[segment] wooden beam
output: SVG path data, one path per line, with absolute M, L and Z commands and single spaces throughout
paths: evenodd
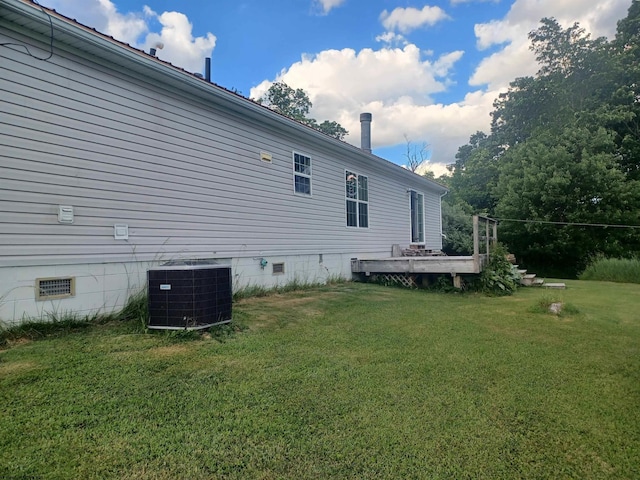
M 479 251 L 479 218 L 476 214 L 473 217 L 473 246 L 474 272 L 479 273 L 481 268 L 480 264 Z

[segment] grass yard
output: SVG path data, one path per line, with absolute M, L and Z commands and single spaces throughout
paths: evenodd
M 365 284 L 346 284 L 241 301 L 234 305 L 236 320 L 247 328 L 228 337 L 191 339 L 161 334 L 140 334 L 127 323 L 101 325 L 36 341 L 22 341 L 0 352 L 0 478 L 95 479 L 266 479 L 347 478 L 508 479 L 521 478 L 640 479 L 640 285 L 569 281 L 567 291 L 552 293 L 526 288 L 511 297 L 496 298 L 402 290 Z M 560 299 L 572 307 L 561 317 L 541 312 L 539 305 Z

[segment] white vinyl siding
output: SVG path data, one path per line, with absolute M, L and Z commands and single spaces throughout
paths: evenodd
M 61 45 L 49 62 L 36 62 L 20 50 L 0 48 L 0 116 L 3 124 L 0 133 L 0 232 L 0 266 L 14 266 L 159 261 L 180 258 L 242 258 L 299 254 L 343 254 L 361 257 L 387 255 L 392 244 L 406 244 L 409 227 L 406 190 L 412 188 L 425 191 L 427 249 L 430 242 L 439 242 L 439 190 L 427 191 L 423 179 L 349 146 L 289 127 L 286 122 L 279 126 L 218 104 L 215 98 L 170 85 L 158 72 L 137 73 L 133 68 L 116 68 L 107 60 L 82 53 L 74 54 Z M 356 221 L 369 228 L 345 228 L 345 166 L 367 181 L 366 198 L 357 198 Z M 311 197 L 303 202 L 292 191 L 292 151 L 310 157 Z M 15 33 L 0 21 L 0 42 L 13 41 L 46 47 L 46 43 Z M 74 224 L 60 224 L 57 217 L 59 204 L 74 207 Z M 114 240 L 113 224 L 126 224 L 129 232 L 128 240 Z M 270 152 L 272 164 L 260 161 L 260 152 Z M 375 212 L 375 225 L 371 223 L 371 212 Z

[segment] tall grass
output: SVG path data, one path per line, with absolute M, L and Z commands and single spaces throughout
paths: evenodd
M 579 277 L 580 280 L 585 280 L 606 281 L 622 283 L 640 283 L 640 258 L 622 259 L 624 258 L 611 258 L 599 257 L 590 263 L 583 273 Z

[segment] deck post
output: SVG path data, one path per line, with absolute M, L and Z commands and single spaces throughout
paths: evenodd
M 474 268 L 475 272 L 478 273 L 480 272 L 479 244 L 479 219 L 477 215 L 473 215 L 473 244 L 474 252 L 473 250 Z
M 458 289 L 462 289 L 462 277 L 454 273 L 452 273 L 453 280 L 453 284 L 454 288 Z
M 485 230 L 486 246 L 486 250 L 487 260 L 489 259 L 490 253 L 491 242 L 490 233 L 490 221 L 487 217 L 485 220 Z
M 496 245 L 498 241 L 497 228 L 497 221 L 495 220 L 493 220 L 493 246 L 495 246 Z

